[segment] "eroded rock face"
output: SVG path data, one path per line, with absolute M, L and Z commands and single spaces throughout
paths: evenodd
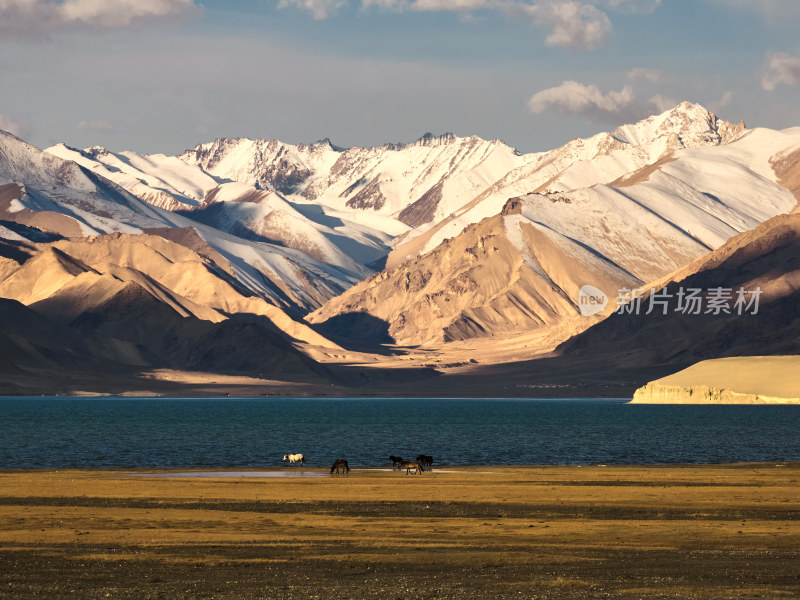
M 365 209 L 380 210 L 386 204 L 386 199 L 381 189 L 380 181 L 376 178 L 363 187 L 345 203 L 348 208 L 359 209 Z
M 442 199 L 456 195 L 465 202 L 513 167 L 522 164 L 523 159 L 519 153 L 498 141 L 488 141 L 475 137 L 461 138 L 449 133 L 439 136 L 427 134 L 415 142 L 368 148 L 336 148 L 326 141 L 308 146 L 285 144 L 275 141 L 239 139 L 219 140 L 186 151 L 181 157 L 188 162 L 199 165 L 217 177 L 242 182 L 250 183 L 342 209 L 373 211 L 416 224 L 429 222 L 445 209 L 440 206 Z M 458 182 L 448 194 L 441 188 L 444 181 L 457 178 Z M 480 174 L 470 172 L 480 166 Z M 456 199 L 452 208 L 456 208 L 460 200 Z
M 314 173 L 302 160 L 300 156 L 310 148 L 306 146 L 297 146 L 298 152 L 292 152 L 292 147 L 277 140 L 250 140 L 238 138 L 236 139 L 218 139 L 209 144 L 204 144 L 185 152 L 181 157 L 188 162 L 199 165 L 205 170 L 211 173 L 219 171 L 221 165 L 229 156 L 231 152 L 240 152 L 243 146 L 249 146 L 250 154 L 245 174 L 239 167 L 238 172 L 245 175 L 249 182 L 256 183 L 264 189 L 272 189 L 288 194 L 294 193 Z
M 770 163 L 778 178 L 778 182 L 792 192 L 798 201 L 798 208 L 796 211 L 800 210 L 800 145 L 784 151 L 772 157 Z
M 797 355 L 800 350 L 800 227 L 800 214 L 777 215 L 757 227 L 732 238 L 723 246 L 651 285 L 674 299 L 680 290 L 721 288 L 735 290 L 760 290 L 758 312 L 744 311 L 740 316 L 729 302 L 728 313 L 688 315 L 674 309 L 665 314 L 614 314 L 591 329 L 563 344 L 558 351 L 573 358 L 621 355 L 628 366 L 653 365 L 674 365 L 681 368 L 705 359 L 736 356 L 777 355 Z M 725 383 L 716 382 L 712 385 L 719 388 L 727 387 Z
M 638 281 L 608 261 L 600 259 L 576 245 L 567 244 L 522 216 L 518 200 L 509 202 L 512 208 L 506 214 L 494 216 L 469 227 L 460 235 L 443 243 L 429 254 L 409 261 L 360 283 L 307 317 L 311 323 L 323 323 L 350 314 L 367 314 L 386 323 L 389 335 L 399 344 L 452 341 L 560 326 L 579 317 L 577 302 L 579 288 L 586 283 L 616 289 L 620 286 L 633 286 Z M 592 323 L 591 318 L 581 321 L 584 327 Z
M 786 398 L 754 393 L 743 393 L 728 389 L 702 385 L 696 385 L 687 387 L 649 383 L 647 385 L 636 390 L 632 403 L 639 404 L 722 404 L 729 405 L 752 404 L 800 404 L 800 398 Z
M 396 219 L 430 236 L 401 258 L 387 261 L 391 266 L 442 246 L 438 260 L 456 262 L 456 246 L 461 262 L 452 276 L 423 261 L 407 272 L 387 294 L 404 294 L 407 302 L 394 305 L 388 316 L 399 335 L 414 338 L 415 326 L 446 339 L 509 330 L 514 322 L 525 328 L 556 321 L 570 312 L 548 296 L 554 289 L 566 299 L 575 291 L 553 283 L 563 268 L 558 262 L 575 260 L 575 253 L 593 253 L 627 273 L 630 283 L 658 277 L 721 242 L 724 238 L 709 240 L 691 223 L 675 223 L 655 209 L 662 221 L 668 222 L 669 236 L 660 230 L 657 222 L 633 226 L 620 235 L 636 205 L 648 205 L 632 195 L 630 189 L 608 191 L 608 184 L 631 187 L 660 172 L 678 149 L 729 143 L 741 135 L 744 125 L 726 123 L 696 104 L 683 103 L 671 111 L 585 139 L 577 139 L 553 151 L 523 156 L 497 141 L 428 134 L 409 144 L 389 144 L 373 148 L 335 148 L 328 140 L 309 145 L 286 144 L 276 140 L 220 139 L 184 152 L 181 159 L 215 178 L 216 187 L 206 188 L 196 209 L 178 213 L 243 239 L 298 251 L 260 271 L 276 289 L 304 308 L 313 308 L 371 272 L 363 266 L 375 264 L 371 254 L 353 266 L 342 257 L 353 247 L 351 233 L 365 223 L 392 223 L 392 236 L 404 231 Z M 509 237 L 508 230 L 481 233 L 476 239 L 452 241 L 482 219 L 500 216 L 505 224 L 520 216 L 526 200 L 536 212 Z M 262 203 L 262 194 L 271 194 L 286 205 L 270 212 L 247 209 L 240 205 Z M 722 201 L 704 186 L 691 199 L 695 206 Z M 579 192 L 597 187 L 609 197 L 606 203 L 593 203 Z M 331 230 L 350 218 L 347 212 L 364 219 L 355 228 Z M 310 210 L 307 201 L 339 211 L 335 217 Z M 606 207 L 626 204 L 618 220 L 608 220 Z M 547 252 L 526 244 L 532 227 Z M 158 191 L 145 200 L 166 207 Z M 571 251 L 555 250 L 560 236 Z M 345 281 L 335 275 L 344 267 L 349 274 Z M 640 232 L 649 240 L 645 249 L 639 243 Z M 411 231 L 406 235 L 412 244 L 420 241 Z M 528 301 L 537 307 L 527 312 L 522 308 Z M 335 267 L 322 273 L 319 262 Z M 306 256 L 314 261 L 311 268 L 302 263 Z M 350 297 L 342 306 L 360 305 Z M 302 283 L 302 296 L 291 284 Z M 311 224 L 310 214 L 322 216 Z M 330 240 L 346 240 L 345 247 Z M 242 262 L 231 259 L 234 270 Z M 362 230 L 363 238 L 376 237 Z M 527 278 L 530 270 L 538 281 Z M 405 250 L 401 242 L 394 252 Z
M 412 227 L 416 227 L 424 224 L 433 221 L 438 207 L 443 197 L 443 182 L 439 182 L 424 194 L 419 199 L 408 206 L 399 213 L 398 218 L 400 221 Z

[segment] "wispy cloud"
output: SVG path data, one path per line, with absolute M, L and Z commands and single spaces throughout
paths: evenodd
M 589 115 L 602 113 L 611 114 L 620 113 L 631 106 L 634 100 L 634 91 L 629 85 L 618 91 L 602 92 L 596 85 L 585 85 L 575 81 L 565 81 L 559 86 L 540 91 L 530 98 L 528 106 L 531 111 L 536 114 L 547 112 L 554 112 L 558 114 L 579 113 Z
M 546 45 L 582 50 L 590 50 L 607 46 L 613 29 L 608 15 L 594 4 L 575 0 L 360 0 L 362 9 L 375 8 L 381 10 L 395 12 L 456 12 L 461 14 L 463 21 L 469 21 L 472 13 L 479 11 L 491 11 L 503 14 L 511 18 L 527 18 L 536 26 L 549 32 L 545 40 Z M 339 9 L 347 4 L 349 0 L 279 0 L 278 8 L 286 8 L 292 6 L 310 12 L 315 19 L 323 19 L 331 16 Z M 611 6 L 617 5 L 611 0 Z
M 767 56 L 765 72 L 761 82 L 762 88 L 768 91 L 774 91 L 779 84 L 794 85 L 792 86 L 800 85 L 800 56 L 792 56 L 786 53 L 774 53 Z
M 655 83 L 661 83 L 663 80 L 663 76 L 660 70 L 655 69 L 638 67 L 630 70 L 627 74 L 628 79 L 634 80 L 643 79 Z
M 587 85 L 576 81 L 565 81 L 560 85 L 540 91 L 531 97 L 528 102 L 528 109 L 535 114 L 550 113 L 560 115 L 579 115 L 592 120 L 603 122 L 630 122 L 644 118 L 652 114 L 659 114 L 670 110 L 679 104 L 679 100 L 659 93 L 646 100 L 638 98 L 632 85 L 624 85 L 621 90 L 604 91 L 592 84 Z
M 677 99 L 660 94 L 656 94 L 656 95 L 650 98 L 649 102 L 658 112 L 662 113 L 675 107 L 679 102 Z
M 25 138 L 28 134 L 28 124 L 17 119 L 13 119 L 2 114 L 0 114 L 0 129 L 16 136 L 19 138 Z
M 181 19 L 198 15 L 202 8 L 191 0 L 67 0 L 57 3 L 46 0 L 0 0 L 0 33 L 14 37 L 24 37 L 32 35 L 46 35 L 78 29 L 107 29 L 124 28 L 142 25 L 154 21 L 172 19 Z
M 588 50 L 600 48 L 606 45 L 611 37 L 612 25 L 606 13 L 592 5 L 571 1 L 564 2 L 543 2 L 530 5 L 522 5 L 521 8 L 532 17 L 535 24 L 547 29 L 551 32 L 545 40 L 546 45 L 572 48 L 578 50 Z
M 291 6 L 295 6 L 311 13 L 314 19 L 319 20 L 325 19 L 331 16 L 348 2 L 345 0 L 279 0 L 278 6 L 279 10 Z M 387 7 L 393 0 L 388 0 Z
M 719 111 L 727 107 L 732 103 L 734 95 L 733 91 L 726 91 L 718 101 L 710 103 L 710 108 L 715 111 Z
M 99 131 L 113 131 L 113 126 L 106 121 L 89 121 L 83 120 L 78 123 L 77 126 L 78 129 L 86 130 Z

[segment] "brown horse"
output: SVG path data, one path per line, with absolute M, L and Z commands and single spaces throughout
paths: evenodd
M 339 473 L 348 473 L 350 469 L 347 460 L 343 459 L 336 459 L 333 463 L 330 471 L 333 475 L 334 472 Z
M 421 474 L 424 470 L 420 463 L 416 461 L 404 461 L 399 464 L 399 470 L 405 469 L 407 475 L 412 474 Z
M 416 459 L 421 465 L 430 467 L 431 466 L 432 466 L 433 461 L 433 457 L 428 455 L 424 455 L 420 454 Z

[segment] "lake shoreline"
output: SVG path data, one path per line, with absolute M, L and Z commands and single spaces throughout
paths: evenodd
M 162 468 L 282 468 L 284 454 L 304 453 L 306 466 L 329 467 L 334 458 L 348 458 L 351 467 L 391 465 L 389 455 L 414 458 L 421 454 L 433 456 L 435 467 L 493 465 L 700 464 L 800 460 L 800 439 L 797 434 L 800 412 L 793 406 L 703 406 L 633 405 L 620 398 L 571 399 L 335 398 L 312 399 L 272 398 L 40 398 L 0 398 L 0 411 L 5 417 L 4 444 L 0 446 L 0 466 L 11 468 L 129 467 Z

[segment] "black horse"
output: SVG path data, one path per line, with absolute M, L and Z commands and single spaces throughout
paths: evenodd
M 423 455 L 421 454 L 415 459 L 421 464 L 419 465 L 431 467 L 433 462 L 433 457 L 428 455 Z
M 330 471 L 333 475 L 334 472 L 339 473 L 348 473 L 350 469 L 347 460 L 343 459 L 336 459 L 333 463 Z
M 396 468 L 399 464 L 403 462 L 403 458 L 398 456 L 393 456 L 393 455 L 389 457 L 389 459 L 393 464 L 393 468 Z

